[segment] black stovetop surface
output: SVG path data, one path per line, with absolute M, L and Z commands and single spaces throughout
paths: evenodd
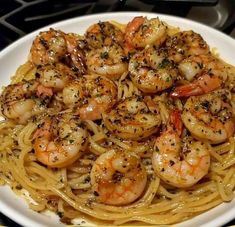
M 218 0 L 68 0 L 0 0 L 0 50 L 1 50 L 19 38 L 39 28 L 57 21 L 79 16 L 103 12 L 126 11 L 139 11 L 154 12 L 179 16 L 182 17 L 186 17 L 193 6 L 200 7 L 214 7 L 218 5 Z M 235 27 L 235 15 L 230 15 L 227 22 L 226 21 L 222 27 L 218 28 L 229 35 Z M 0 212 L 0 225 L 16 227 L 21 227 L 19 225 L 2 214 Z M 225 225 L 230 226 L 235 224 L 235 220 Z

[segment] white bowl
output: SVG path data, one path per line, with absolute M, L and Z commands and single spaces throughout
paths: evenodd
M 89 25 L 96 23 L 100 21 L 114 20 L 125 23 L 131 20 L 133 17 L 142 15 L 149 17 L 155 17 L 159 16 L 161 20 L 166 21 L 169 25 L 177 26 L 184 30 L 193 30 L 196 32 L 200 33 L 210 46 L 211 48 L 216 47 L 222 59 L 231 64 L 235 65 L 235 59 L 234 55 L 235 49 L 235 40 L 216 30 L 207 26 L 188 20 L 172 16 L 141 12 L 125 12 L 121 13 L 109 13 L 84 16 L 60 22 L 47 26 L 28 35 L 20 39 L 9 46 L 0 53 L 0 61 L 1 73 L 0 82 L 1 86 L 9 84 L 10 78 L 15 72 L 18 66 L 26 61 L 28 56 L 32 41 L 39 31 L 46 30 L 52 27 L 56 29 L 60 29 L 66 32 L 73 32 L 83 34 Z M 26 203 L 23 198 L 19 198 L 12 192 L 8 186 L 4 186 L 0 188 L 0 211 L 4 214 L 23 226 L 32 226 L 36 227 L 49 226 L 63 226 L 63 224 L 59 223 L 57 215 L 47 215 L 34 212 L 28 208 Z M 224 203 L 198 216 L 174 226 L 187 227 L 195 227 L 199 226 L 203 227 L 220 226 L 234 219 L 235 217 L 235 199 L 231 203 Z

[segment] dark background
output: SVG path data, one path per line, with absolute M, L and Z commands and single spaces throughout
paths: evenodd
M 52 23 L 66 19 L 95 13 L 121 11 L 140 11 L 153 12 L 179 16 L 201 22 L 217 29 L 235 38 L 235 0 L 0 0 L 0 50 L 1 50 L 17 39 L 39 28 Z M 19 227 L 19 225 L 0 213 L 0 225 Z M 228 226 L 235 225 L 235 220 L 225 225 Z

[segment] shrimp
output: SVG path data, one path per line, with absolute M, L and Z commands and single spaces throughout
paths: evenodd
M 89 71 L 96 74 L 100 75 L 105 76 L 110 79 L 115 80 L 119 79 L 122 74 L 127 71 L 128 67 L 123 49 L 119 46 L 117 45 L 113 45 L 111 46 L 105 46 L 101 48 L 92 50 L 89 51 L 87 55 L 87 59 L 86 63 Z
M 58 62 L 55 66 L 51 65 L 46 65 L 37 68 L 35 75 L 36 79 L 31 79 L 33 80 L 18 82 L 20 83 L 10 85 L 5 88 L 1 96 L 1 106 L 3 115 L 10 119 L 14 120 L 18 120 L 20 123 L 24 123 L 33 116 L 37 115 L 43 111 L 50 105 L 50 102 L 55 94 L 63 89 L 67 83 L 75 77 L 74 73 L 66 66 Z
M 124 35 L 122 31 L 109 22 L 99 22 L 99 23 L 91 25 L 87 30 L 85 36 L 85 38 L 90 48 L 98 49 L 103 47 L 104 46 L 109 46 L 117 44 L 121 46 L 123 45 Z
M 56 63 L 60 61 L 63 56 L 65 56 L 65 55 L 67 51 L 67 47 L 65 37 L 63 32 L 52 29 L 48 30 L 50 31 L 40 32 L 39 34 L 35 39 L 33 42 L 30 52 L 31 52 L 31 61 L 36 65 L 43 65 L 51 63 Z
M 33 116 L 38 114 L 42 112 L 45 108 L 48 102 L 53 94 L 51 89 L 45 87 L 40 84 L 34 79 L 29 81 L 23 81 L 16 84 L 8 85 L 3 91 L 0 98 L 1 106 L 1 111 L 4 116 L 9 119 L 16 120 L 23 124 L 29 119 Z
M 33 135 L 33 147 L 35 151 L 36 158 L 42 163 L 50 167 L 55 167 L 60 168 L 65 167 L 71 164 L 79 158 L 84 152 L 86 150 L 88 133 L 80 119 L 77 117 L 67 113 L 64 113 L 49 117 L 48 117 L 40 124 L 36 130 Z
M 153 45 L 159 46 L 164 42 L 167 36 L 167 26 L 161 21 L 157 18 L 148 19 L 145 17 L 140 16 L 142 17 L 135 17 L 132 21 L 128 23 L 125 32 L 125 40 L 127 45 L 130 49 L 133 48 L 143 48 L 147 46 L 148 45 L 155 44 Z
M 46 65 L 38 68 L 36 72 L 36 78 L 38 79 L 39 83 L 43 85 L 45 87 L 50 88 L 57 92 L 63 90 L 63 89 L 65 86 L 67 84 L 72 80 L 76 78 L 76 77 L 73 71 L 65 65 L 61 64 L 62 63 L 58 63 L 54 65 Z
M 2 111 L 3 115 L 10 119 L 18 120 L 22 123 L 24 123 L 33 116 L 37 115 L 43 111 L 50 105 L 57 92 L 62 91 L 66 84 L 75 77 L 74 73 L 66 66 L 58 62 L 55 66 L 51 65 L 46 65 L 37 68 L 35 75 L 36 79 L 33 79 L 29 81 L 23 81 L 19 83 L 7 86 L 4 90 L 1 97 L 1 103 Z
M 84 40 L 79 36 L 77 34 L 71 33 L 67 33 L 69 34 L 65 34 L 65 38 L 67 46 L 67 52 L 66 56 L 63 56 L 63 59 L 64 57 L 66 62 L 66 58 L 70 58 L 68 60 L 68 64 L 77 74 L 82 75 L 86 73 L 87 69 L 85 58 L 85 53 L 83 49 L 84 49 L 85 45 L 85 40 Z
M 109 131 L 121 138 L 125 139 L 129 139 L 138 140 L 149 136 L 157 131 L 160 125 L 161 121 L 160 116 L 157 111 L 151 112 L 146 103 L 142 99 L 141 97 L 132 97 L 126 99 L 118 104 L 115 109 L 112 110 L 103 114 L 103 118 L 105 126 L 107 127 Z
M 187 138 L 181 139 L 179 130 L 175 130 L 174 125 L 170 125 L 174 122 L 168 123 L 167 129 L 163 131 L 161 135 L 156 139 L 154 150 L 152 157 L 152 163 L 154 170 L 159 177 L 164 181 L 169 184 L 179 188 L 184 188 L 189 187 L 195 184 L 207 174 L 210 166 L 210 156 L 209 147 L 205 143 L 193 140 L 192 138 Z M 181 120 L 174 117 L 173 118 L 178 125 Z M 174 113 L 174 110 L 173 113 L 175 116 L 180 115 Z
M 170 37 L 166 40 L 166 48 L 168 52 L 171 59 L 177 63 L 178 63 L 183 60 L 183 59 L 192 55 L 204 55 L 209 53 L 210 51 L 209 47 L 205 40 L 203 39 L 201 35 L 190 30 L 191 31 L 185 31 L 179 32 L 176 34 Z
M 92 120 L 101 119 L 101 114 L 106 111 L 110 109 L 116 103 L 117 99 L 117 88 L 114 82 L 105 77 L 97 75 L 85 75 L 79 78 L 75 81 L 72 82 L 66 86 L 63 90 L 63 101 L 65 105 L 71 108 L 75 108 L 77 113 L 80 115 L 81 119 L 86 120 Z
M 50 29 L 49 31 L 41 32 L 34 40 L 30 51 L 31 55 L 31 61 L 37 66 L 57 63 L 63 61 L 68 62 L 69 66 L 74 67 L 81 73 L 79 74 L 84 74 L 86 70 L 85 61 L 85 56 L 83 51 L 80 45 L 79 46 L 80 41 L 79 37 L 75 34 L 72 33 L 66 34 L 63 32 L 58 30 Z
M 166 53 L 160 49 L 156 50 L 154 46 L 150 46 L 141 52 L 134 54 L 130 60 L 129 64 L 129 68 L 130 76 L 133 82 L 136 86 L 138 88 L 142 91 L 146 93 L 155 93 L 166 89 L 172 86 L 177 76 L 177 70 L 175 66 L 172 61 L 168 59 Z
M 185 104 L 183 113 L 182 114 L 182 120 L 185 126 L 191 133 L 195 137 L 209 142 L 215 144 L 223 142 L 233 135 L 235 128 L 234 121 L 233 110 L 229 102 L 229 91 L 225 90 L 218 90 L 211 93 L 199 96 L 190 97 Z
M 140 197 L 144 190 L 147 182 L 147 174 L 145 169 L 140 159 L 136 154 L 129 152 L 117 151 L 111 150 L 105 153 L 104 153 L 98 157 L 93 166 L 90 174 L 92 187 L 95 196 L 97 201 L 105 204 L 112 205 L 124 205 L 132 203 Z
M 183 60 L 178 66 L 180 71 L 182 75 L 184 75 L 186 79 L 190 81 L 190 84 L 181 85 L 175 88 L 175 89 L 171 94 L 172 97 L 186 97 L 194 95 L 201 95 L 212 91 L 220 87 L 224 81 L 226 81 L 228 76 L 226 68 L 224 64 L 216 58 L 211 55 L 198 55 L 196 56 L 192 56 Z

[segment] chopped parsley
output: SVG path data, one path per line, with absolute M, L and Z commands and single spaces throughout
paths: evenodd
M 101 58 L 103 59 L 107 59 L 109 56 L 108 52 L 106 50 L 104 53 L 103 51 L 100 55 Z
M 169 66 L 171 62 L 169 61 L 171 60 L 169 60 L 165 58 L 165 60 L 164 58 L 160 64 L 159 63 L 159 68 L 165 68 Z

